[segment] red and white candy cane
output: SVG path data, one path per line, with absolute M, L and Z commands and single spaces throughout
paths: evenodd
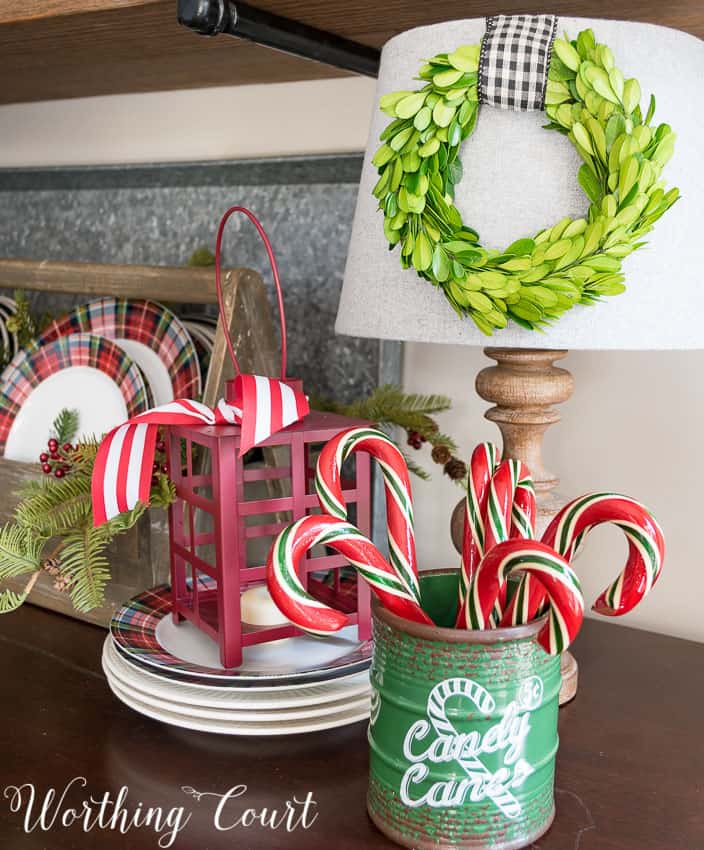
M 522 465 L 521 473 L 525 476 L 518 481 L 516 489 L 512 513 L 511 539 L 534 539 L 537 508 L 533 481 L 526 467 Z M 524 573 L 510 601 L 506 604 L 507 587 L 503 592 L 499 605 L 493 616 L 502 626 L 528 623 L 538 611 L 530 612 L 530 600 L 537 597 L 544 598 L 544 594 L 541 588 L 534 594 L 531 589 L 535 579 L 528 573 Z
M 464 602 L 469 585 L 484 552 L 485 527 L 484 523 L 489 487 L 492 477 L 500 461 L 500 453 L 497 447 L 488 441 L 476 446 L 471 456 L 465 501 L 460 582 L 459 605 L 456 623 L 456 628 L 466 628 Z
M 579 631 L 583 617 L 584 603 L 579 582 L 566 560 L 546 544 L 533 540 L 514 539 L 499 543 L 486 553 L 479 565 L 467 597 L 467 615 L 470 628 L 483 629 L 490 625 L 490 618 L 496 602 L 510 575 L 521 572 L 530 574 L 546 596 L 549 615 L 547 621 L 538 634 L 538 640 L 543 648 L 551 655 L 558 654 L 566 649 Z
M 535 538 L 535 529 L 537 509 L 535 491 L 532 477 L 526 465 L 521 462 L 518 469 L 518 476 L 512 509 L 512 523 L 510 537 L 515 538 L 531 539 Z
M 487 508 L 485 543 L 485 555 L 496 545 L 512 537 L 519 539 L 534 535 L 535 501 L 532 479 L 526 466 L 520 460 L 508 459 L 498 466 L 490 484 Z M 507 586 L 503 585 L 496 599 L 490 625 L 496 625 L 502 618 L 507 596 Z
M 289 620 L 310 632 L 324 634 L 338 631 L 348 624 L 348 617 L 311 596 L 303 587 L 297 572 L 301 560 L 308 551 L 318 544 L 329 546 L 344 556 L 359 572 L 386 608 L 402 618 L 431 625 L 433 621 L 425 614 L 394 570 L 368 538 L 349 522 L 323 515 L 310 515 L 288 526 L 276 538 L 269 553 L 266 572 L 268 589 L 276 605 Z
M 601 594 L 592 607 L 598 613 L 610 616 L 619 616 L 633 609 L 649 592 L 659 577 L 662 569 L 665 548 L 662 530 L 650 511 L 639 502 L 626 496 L 610 493 L 591 493 L 569 502 L 555 517 L 541 539 L 569 560 L 573 558 L 588 532 L 595 527 L 606 523 L 613 523 L 624 532 L 628 542 L 628 557 L 625 566 L 616 578 Z
M 379 464 L 383 474 L 385 486 L 389 559 L 399 578 L 416 602 L 420 602 L 411 487 L 406 461 L 394 442 L 380 430 L 369 427 L 353 427 L 342 432 L 328 442 L 323 448 L 317 462 L 315 485 L 321 509 L 330 516 L 347 520 L 347 509 L 342 490 L 341 471 L 344 461 L 353 453 L 360 451 L 369 453 Z

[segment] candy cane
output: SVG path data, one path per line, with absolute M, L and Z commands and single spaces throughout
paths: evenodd
M 534 539 L 535 535 L 535 525 L 537 512 L 535 490 L 531 474 L 526 466 L 521 462 L 518 472 L 518 480 L 516 486 L 512 511 L 512 524 L 510 538 Z
M 514 459 L 509 459 L 501 462 L 495 471 L 490 483 L 487 501 L 485 525 L 485 538 L 484 553 L 488 552 L 498 543 L 508 539 L 511 532 L 514 497 L 519 478 L 522 464 Z
M 513 505 L 511 539 L 521 538 L 526 539 L 535 539 L 536 505 L 535 491 L 532 478 L 524 466 L 523 473 L 525 477 L 518 481 Z M 501 599 L 503 612 L 500 616 L 498 611 L 494 611 L 494 617 L 502 626 L 509 625 L 516 625 L 529 622 L 532 618 L 528 603 L 531 598 L 531 586 L 534 582 L 532 576 L 526 572 L 521 578 L 518 586 L 506 607 L 505 599 Z
M 522 571 L 529 573 L 541 586 L 547 598 L 549 618 L 538 634 L 538 641 L 549 654 L 555 655 L 567 648 L 578 632 L 582 621 L 584 605 L 579 580 L 565 559 L 546 544 L 538 541 L 514 539 L 499 543 L 486 553 L 479 566 L 467 597 L 467 619 L 472 628 L 481 629 L 486 628 L 496 601 L 509 576 Z
M 347 520 L 347 509 L 342 490 L 341 471 L 344 461 L 354 452 L 365 451 L 375 458 L 382 470 L 385 484 L 389 559 L 400 579 L 416 602 L 420 601 L 411 488 L 406 461 L 394 442 L 378 429 L 367 427 L 353 427 L 342 432 L 328 442 L 323 448 L 317 462 L 315 482 L 316 490 L 321 509 L 330 516 Z
M 269 553 L 266 572 L 268 589 L 275 603 L 289 620 L 310 632 L 322 634 L 338 631 L 349 623 L 348 617 L 312 597 L 304 588 L 297 573 L 300 562 L 306 553 L 316 545 L 327 545 L 346 557 L 368 583 L 387 609 L 401 617 L 417 622 L 432 624 L 432 620 L 424 613 L 396 573 L 369 539 L 350 523 L 329 516 L 311 515 L 288 526 L 276 538 Z
M 470 466 L 465 503 L 460 581 L 459 605 L 456 624 L 456 628 L 466 628 L 464 601 L 469 586 L 477 566 L 484 552 L 484 540 L 485 534 L 484 519 L 489 487 L 492 477 L 500 461 L 500 454 L 498 448 L 490 442 L 484 442 L 475 447 L 470 460 Z
M 603 591 L 593 606 L 593 610 L 606 616 L 619 616 L 631 610 L 648 594 L 661 573 L 664 556 L 664 537 L 656 520 L 644 505 L 628 497 L 611 493 L 595 493 L 586 495 L 567 504 L 555 517 L 546 530 L 541 540 L 571 561 L 590 530 L 603 523 L 613 523 L 623 531 L 628 541 L 628 557 L 625 566 L 614 581 Z
M 510 538 L 534 537 L 535 507 L 535 494 L 530 474 L 523 462 L 513 459 L 501 462 L 492 478 L 487 505 L 487 533 L 485 537 L 485 553 L 491 550 L 495 545 Z M 507 585 L 502 587 L 496 599 L 491 618 L 491 625 L 495 626 L 502 618 L 507 601 Z

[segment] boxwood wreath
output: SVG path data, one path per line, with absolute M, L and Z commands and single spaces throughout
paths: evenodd
M 624 79 L 608 46 L 596 43 L 593 32 L 587 28 L 572 42 L 566 37 L 554 41 L 546 91 L 545 110 L 550 122 L 544 127 L 567 135 L 583 161 L 576 178 L 591 202 L 587 218 L 564 218 L 532 238 L 521 238 L 502 251 L 481 247 L 477 231 L 465 225 L 454 203 L 454 187 L 462 177 L 461 143 L 473 133 L 479 111 L 477 83 L 480 45 L 460 46 L 454 52 L 437 54 L 421 67 L 419 78 L 427 83 L 420 91 L 400 91 L 382 96 L 379 107 L 393 119 L 379 136 L 382 143 L 372 161 L 380 174 L 373 192 L 384 214 L 384 232 L 391 249 L 400 244 L 401 263 L 440 288 L 460 317 L 469 316 L 485 335 L 506 326 L 509 319 L 528 329 L 542 329 L 578 303 L 587 305 L 625 290 L 622 259 L 645 243 L 641 239 L 680 196 L 677 188 L 666 190 L 659 176 L 674 150 L 675 134 L 666 123 L 651 127 L 656 101 L 652 95 L 645 118 L 640 111 L 641 90 L 637 79 Z

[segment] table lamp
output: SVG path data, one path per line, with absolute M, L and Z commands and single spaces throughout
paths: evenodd
M 657 98 L 654 123 L 667 122 L 677 134 L 675 150 L 662 175 L 667 187 L 679 186 L 682 198 L 657 221 L 644 246 L 623 259 L 626 292 L 588 306 L 576 305 L 542 332 L 523 328 L 512 322 L 487 338 L 468 317 L 458 317 L 439 287 L 401 265 L 399 245 L 391 250 L 383 228 L 384 216 L 372 191 L 380 175 L 372 160 L 380 145 L 379 136 L 392 120 L 378 109 L 380 97 L 391 92 L 422 89 L 419 71 L 430 57 L 455 51 L 460 45 L 479 45 L 488 29 L 507 23 L 503 16 L 445 22 L 410 30 L 391 39 L 383 49 L 374 110 L 354 220 L 336 326 L 339 334 L 386 339 L 481 346 L 497 364 L 481 371 L 475 380 L 478 394 L 495 405 L 485 415 L 502 430 L 504 456 L 523 458 L 533 473 L 539 505 L 539 528 L 544 527 L 563 501 L 556 494 L 557 477 L 545 469 L 541 455 L 542 433 L 561 418 L 552 405 L 565 401 L 574 389 L 571 373 L 554 365 L 570 350 L 656 350 L 704 348 L 704 290 L 700 272 L 701 224 L 704 219 L 704 184 L 701 152 L 704 148 L 704 113 L 697 89 L 704 74 L 704 42 L 675 29 L 640 23 L 545 16 L 553 33 L 575 39 L 580 32 L 591 27 L 598 42 L 610 46 L 617 68 L 640 82 L 644 114 L 651 91 Z M 575 147 L 562 134 L 544 129 L 548 119 L 544 111 L 500 108 L 481 98 L 476 127 L 459 151 L 464 173 L 455 187 L 455 204 L 464 222 L 478 232 L 483 247 L 501 249 L 516 240 L 536 234 L 568 215 L 573 219 L 587 215 L 590 202 L 576 178 L 582 161 Z M 461 535 L 461 521 L 456 523 L 456 546 Z M 508 19 L 523 25 L 527 16 Z

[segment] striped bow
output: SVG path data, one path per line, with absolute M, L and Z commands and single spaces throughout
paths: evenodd
M 133 509 L 138 502 L 149 503 L 151 483 L 158 427 L 172 425 L 242 425 L 240 456 L 275 433 L 303 418 L 309 411 L 308 401 L 303 393 L 282 380 L 246 374 L 238 376 L 234 382 L 234 398 L 230 403 L 221 398 L 214 410 L 199 402 L 181 399 L 172 401 L 136 416 L 109 432 L 102 441 L 97 454 L 92 476 L 92 499 L 94 526 L 99 526 L 121 513 Z

